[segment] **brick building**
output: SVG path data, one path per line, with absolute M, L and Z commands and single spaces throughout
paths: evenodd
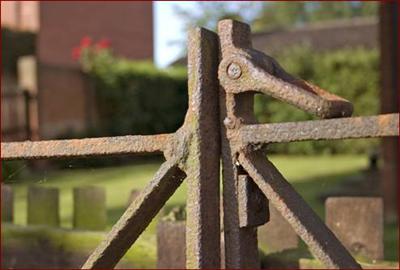
M 153 61 L 153 11 L 152 2 L 131 2 L 115 1 L 111 2 L 91 1 L 67 2 L 34 1 L 26 2 L 10 1 L 1 3 L 1 22 L 2 28 L 8 28 L 15 32 L 22 31 L 31 31 L 36 33 L 36 53 L 37 87 L 31 91 L 37 92 L 39 138 L 44 139 L 55 138 L 66 134 L 83 132 L 96 118 L 93 101 L 93 95 L 87 81 L 81 71 L 78 63 L 71 58 L 71 49 L 79 44 L 82 37 L 89 36 L 95 40 L 106 38 L 111 42 L 113 50 L 117 55 L 133 59 Z M 9 79 L 7 85 L 1 88 L 10 88 L 9 85 L 17 84 L 17 77 L 12 74 L 1 74 Z M 2 112 L 2 117 L 8 114 Z

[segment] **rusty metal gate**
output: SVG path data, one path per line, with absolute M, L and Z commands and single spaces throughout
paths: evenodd
M 187 198 L 186 263 L 187 268 L 220 268 L 220 162 L 222 158 L 225 260 L 225 268 L 259 268 L 256 230 L 259 226 L 269 221 L 267 202 L 271 203 L 293 227 L 297 233 L 309 247 L 313 255 L 325 264 L 326 268 L 361 268 L 358 264 L 333 234 L 266 157 L 265 145 L 280 142 L 392 136 L 399 136 L 399 114 L 393 114 L 350 118 L 353 104 L 305 81 L 293 77 L 284 71 L 274 59 L 252 48 L 250 37 L 250 28 L 246 24 L 230 20 L 222 20 L 218 26 L 218 35 L 204 28 L 196 28 L 189 33 L 188 52 L 188 78 L 189 106 L 183 126 L 173 134 L 150 135 L 29 142 L 1 143 L 1 160 L 97 156 L 162 152 L 166 159 L 151 181 L 113 227 L 106 238 L 90 256 L 82 268 L 86 269 L 103 268 L 113 268 L 132 245 L 186 177 L 188 186 Z M 266 94 L 322 118 L 341 118 L 333 119 L 285 123 L 257 124 L 253 112 L 253 97 L 256 92 Z

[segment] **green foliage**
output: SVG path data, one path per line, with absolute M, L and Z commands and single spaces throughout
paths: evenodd
M 196 26 L 200 26 L 215 30 L 219 20 L 226 18 L 244 21 L 252 25 L 252 32 L 262 31 L 312 22 L 360 17 L 377 16 L 377 12 L 379 3 L 371 1 L 353 1 L 349 2 L 335 1 L 319 1 L 315 2 L 299 1 L 271 1 L 261 2 L 257 1 L 229 2 L 199 2 L 194 3 L 190 9 L 186 6 L 175 6 L 175 13 L 183 20 L 186 30 L 191 27 Z
M 378 113 L 379 105 L 378 91 L 379 75 L 379 56 L 377 50 L 355 49 L 344 49 L 332 52 L 316 53 L 306 46 L 299 46 L 286 50 L 277 57 L 278 62 L 289 72 L 301 78 L 309 81 L 352 102 L 354 106 L 354 111 L 353 115 L 370 115 Z M 328 153 L 366 153 L 375 145 L 376 140 L 347 140 L 339 142 L 327 141 L 293 143 L 287 144 L 277 144 L 272 146 L 269 151 L 283 153 L 310 154 L 323 152 Z M 293 107 L 268 97 L 257 95 L 255 98 L 255 114 L 260 122 L 281 122 L 309 120 L 313 117 Z
M 287 27 L 300 24 L 312 22 L 341 19 L 360 17 L 376 16 L 379 3 L 375 2 L 354 1 L 350 2 L 342 1 L 327 1 L 311 2 L 295 1 L 285 2 L 273 1 L 271 2 L 265 2 L 257 18 L 255 18 L 252 24 L 253 31 L 264 31 L 270 29 L 282 27 Z
M 2 68 L 3 72 L 5 71 L 16 74 L 17 59 L 22 56 L 27 55 L 31 55 L 35 54 L 35 48 L 36 34 L 31 32 L 17 32 L 6 28 L 1 28 L 1 52 Z
M 252 28 L 253 31 L 265 31 L 266 29 L 273 28 L 295 25 L 297 23 L 306 21 L 307 12 L 306 7 L 306 2 L 292 1 L 294 2 L 268 2 L 264 3 L 259 15 L 253 23 Z
M 100 135 L 150 134 L 173 132 L 177 130 L 182 124 L 187 107 L 187 81 L 186 70 L 182 68 L 176 68 L 168 70 L 159 70 L 152 64 L 148 62 L 137 62 L 119 58 L 115 58 L 108 50 L 104 50 L 95 57 L 91 58 L 90 63 L 83 63 L 91 79 L 96 90 L 98 110 L 100 117 L 99 126 L 100 124 Z
M 190 8 L 179 6 L 175 6 L 175 13 L 183 20 L 186 30 L 191 27 L 205 27 L 209 29 L 216 30 L 218 21 L 224 19 L 232 19 L 245 21 L 250 23 L 257 14 L 258 12 L 259 3 L 250 1 L 236 2 L 230 2 L 216 1 L 210 2 L 202 1 L 192 2 L 194 8 Z

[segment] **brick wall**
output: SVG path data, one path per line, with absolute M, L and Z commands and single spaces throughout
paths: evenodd
M 71 49 L 78 45 L 82 37 L 88 35 L 95 40 L 106 38 L 110 40 L 112 48 L 117 55 L 133 59 L 153 59 L 153 25 L 152 2 L 87 2 L 83 1 L 75 2 L 40 2 L 40 31 L 38 35 L 39 91 L 39 122 L 41 139 L 49 139 L 72 132 L 82 132 L 94 121 L 95 105 L 93 101 L 93 94 L 88 87 L 88 83 L 79 69 L 78 63 L 71 58 Z

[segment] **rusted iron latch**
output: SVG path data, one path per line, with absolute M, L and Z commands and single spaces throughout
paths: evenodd
M 238 32 L 235 37 L 224 36 L 222 42 L 223 57 L 219 67 L 219 76 L 220 82 L 228 93 L 232 93 L 236 94 L 248 92 L 260 92 L 278 99 L 290 104 L 302 110 L 323 118 L 346 117 L 351 116 L 353 109 L 352 103 L 340 97 L 330 93 L 306 81 L 296 78 L 285 71 L 273 58 L 253 49 L 250 42 L 245 36 L 246 34 Z
M 258 126 L 253 113 L 253 99 L 256 92 L 263 93 L 295 106 L 302 110 L 323 118 L 351 116 L 353 108 L 351 103 L 303 80 L 297 79 L 284 71 L 274 59 L 253 49 L 251 43 L 249 25 L 230 20 L 224 20 L 219 23 L 220 46 L 222 51 L 222 57 L 219 65 L 218 76 L 220 83 L 220 111 L 222 127 L 222 151 L 224 174 L 224 209 L 225 213 L 224 217 L 226 264 L 227 268 L 259 268 L 256 228 L 268 221 L 267 211 L 262 209 L 262 205 L 267 206 L 265 195 L 274 206 L 291 225 L 309 246 L 312 253 L 330 268 L 361 268 L 331 232 L 272 164 L 266 161 L 266 153 L 260 145 L 254 145 L 243 143 L 242 139 L 241 128 L 250 125 Z

